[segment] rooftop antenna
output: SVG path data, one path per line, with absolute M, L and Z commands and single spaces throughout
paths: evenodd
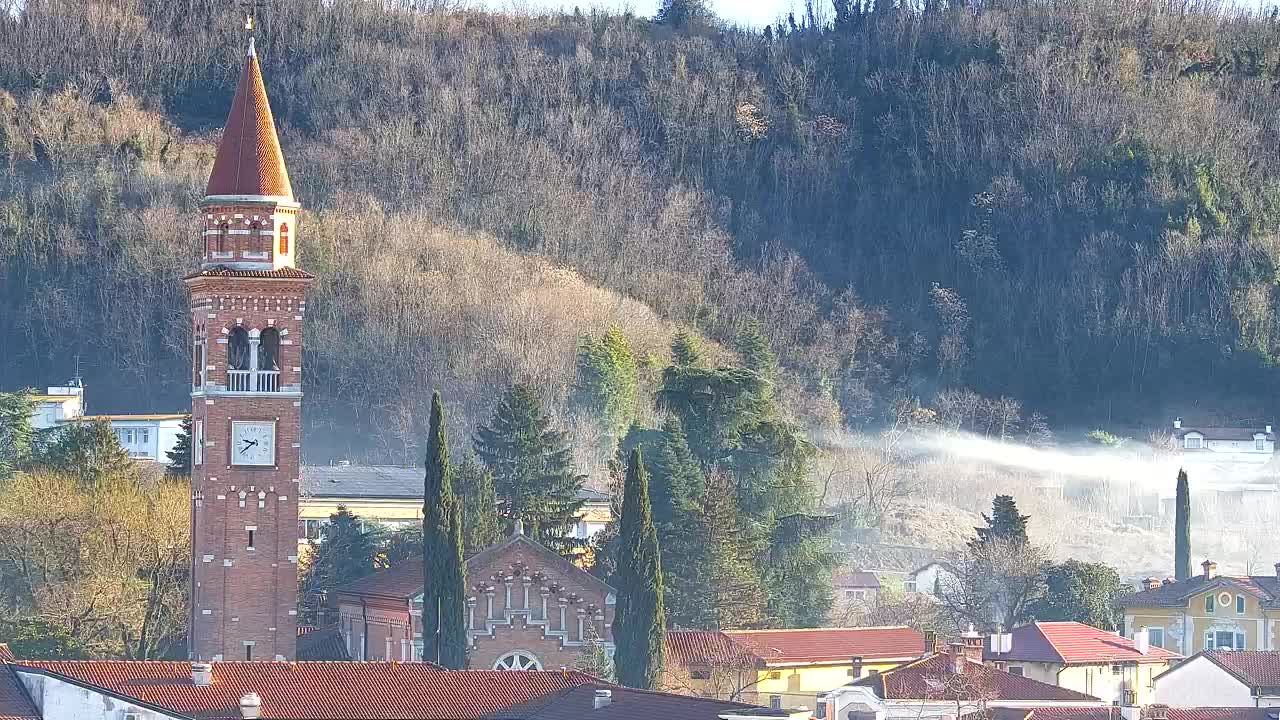
M 83 388 L 83 383 L 81 371 L 81 356 L 77 353 L 74 357 L 75 365 L 75 370 L 74 375 L 70 382 L 71 387 Z

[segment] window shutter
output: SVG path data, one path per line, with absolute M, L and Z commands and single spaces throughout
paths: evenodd
M 1205 632 L 1205 644 L 1204 646 L 1206 650 L 1211 650 L 1215 649 L 1214 640 L 1214 634 L 1211 632 Z

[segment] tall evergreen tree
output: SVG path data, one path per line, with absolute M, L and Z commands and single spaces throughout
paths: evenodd
M 432 398 L 424 487 L 423 553 L 424 573 L 424 590 L 422 619 L 424 659 L 456 670 L 465 666 L 465 635 L 463 630 L 465 610 L 465 581 L 462 554 L 461 513 L 453 490 L 442 404 L 437 391 Z
M 31 421 L 34 406 L 29 390 L 11 393 L 0 393 L 0 480 L 6 478 L 20 467 L 29 457 L 32 451 L 34 432 Z
M 659 530 L 660 540 L 665 541 L 669 532 L 677 531 L 682 515 L 694 509 L 703 491 L 703 474 L 700 466 L 689 447 L 684 431 L 678 418 L 671 417 L 664 424 L 661 432 L 652 449 L 646 448 L 650 458 L 648 465 L 654 522 Z
M 775 382 L 777 373 L 777 360 L 757 320 L 750 320 L 737 336 L 735 345 L 744 367 L 757 373 L 763 379 L 770 382 Z
M 576 382 L 571 398 L 574 404 L 590 412 L 600 420 L 612 443 L 623 434 L 634 416 L 634 406 L 637 389 L 637 362 L 629 344 L 619 328 L 612 326 L 599 338 L 585 337 L 580 344 L 577 361 Z M 610 443 L 609 452 L 614 447 Z
M 492 473 L 468 451 L 454 469 L 455 488 L 462 506 L 463 550 L 471 550 L 494 544 L 501 539 L 501 529 Z
M 526 385 L 515 385 L 501 400 L 489 424 L 478 429 L 473 442 L 476 454 L 492 472 L 501 515 L 509 522 L 519 519 L 523 521 L 526 534 L 545 545 L 567 552 L 575 543 L 570 535 L 584 501 L 578 496 L 586 477 L 573 470 L 570 446 L 565 433 L 553 427 L 551 418 L 544 411 L 536 390 Z
M 340 505 L 321 530 L 320 542 L 307 555 L 299 575 L 300 612 L 304 622 L 315 623 L 322 619 L 318 616 L 325 606 L 327 592 L 372 573 L 382 552 L 379 532 L 367 530 L 359 518 L 344 505 Z
M 978 537 L 971 544 L 986 544 L 993 541 L 1004 541 L 1019 545 L 1028 543 L 1027 526 L 1028 516 L 1020 514 L 1013 497 L 1008 495 L 996 495 L 993 501 L 991 516 L 983 515 L 988 527 L 975 528 Z
M 662 671 L 665 633 L 663 585 L 659 545 L 651 514 L 647 480 L 640 449 L 632 450 L 627 470 L 620 528 L 617 603 L 613 628 L 616 646 L 615 662 L 620 683 L 629 687 L 653 689 L 659 686 Z
M 182 421 L 182 429 L 173 448 L 166 453 L 169 460 L 167 474 L 174 476 L 190 476 L 192 465 L 192 418 L 188 415 Z
M 1190 505 L 1189 486 L 1189 480 L 1185 470 L 1180 469 L 1177 478 L 1175 506 L 1175 579 L 1181 581 L 1191 577 Z

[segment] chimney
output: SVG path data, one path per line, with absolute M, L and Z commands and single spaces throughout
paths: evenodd
M 1167 577 L 1163 580 L 1162 585 L 1171 585 L 1175 583 L 1176 579 L 1172 577 Z
M 983 640 L 981 635 L 976 632 L 971 624 L 966 632 L 962 634 L 961 641 L 963 648 L 963 658 L 979 663 L 983 661 Z
M 1272 433 L 1272 425 L 1269 424 L 1265 426 L 1265 433 L 1270 434 Z
M 1167 720 L 1169 706 L 1166 704 L 1151 704 L 1146 707 L 1146 720 Z
M 612 697 L 611 690 L 605 689 L 597 689 L 594 691 L 593 704 L 593 709 L 598 710 L 607 706 L 611 703 Z
M 1278 562 L 1274 564 L 1274 566 L 1275 574 L 1277 578 L 1280 578 L 1280 562 Z
M 863 658 L 860 656 L 853 656 L 851 659 L 851 674 L 854 679 L 860 678 L 862 676 L 863 668 Z
M 1153 576 L 1152 577 L 1148 577 L 1142 581 L 1142 590 L 1153 590 L 1159 588 L 1161 585 L 1161 580 Z
M 1149 632 L 1145 626 L 1140 629 L 1135 631 L 1133 641 L 1135 649 L 1142 655 L 1147 655 L 1150 649 L 1149 638 Z
M 1207 558 L 1202 564 L 1204 580 L 1213 579 L 1216 575 L 1217 563 Z
M 513 530 L 513 535 L 520 536 L 524 535 L 524 525 L 522 519 L 518 518 L 514 521 Z M 609 704 L 607 700 L 605 704 Z
M 1173 423 L 1173 429 L 1181 429 L 1182 425 L 1182 417 L 1176 417 Z
M 953 642 L 948 645 L 948 654 L 951 660 L 952 673 L 960 674 L 964 672 L 966 664 L 964 646 L 963 642 Z
M 261 711 L 261 699 L 258 694 L 251 692 L 241 696 L 239 704 L 241 718 L 244 720 L 256 720 L 260 717 Z
M 192 681 L 194 686 L 201 687 L 205 687 L 211 685 L 213 680 L 212 673 L 213 669 L 211 664 L 202 662 L 192 662 L 191 667 Z
M 934 631 L 926 631 L 923 633 L 924 641 L 923 655 L 927 656 L 940 653 L 942 650 L 939 640 L 938 634 Z M 1277 563 L 1277 567 L 1280 568 L 1280 563 Z M 1280 577 L 1280 571 L 1276 574 Z
M 1120 716 L 1121 720 L 1141 720 L 1142 711 L 1140 707 L 1132 705 L 1122 705 L 1120 709 Z
M 779 712 L 782 710 L 782 696 L 778 694 L 771 694 L 769 697 L 769 706 L 772 711 Z

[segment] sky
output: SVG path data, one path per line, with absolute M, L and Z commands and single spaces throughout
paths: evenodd
M 804 0 L 711 0 L 711 4 L 717 15 L 732 22 L 761 27 L 786 15 L 789 11 L 803 8 Z M 493 7 L 540 9 L 572 9 L 576 4 L 584 9 L 594 6 L 599 6 L 617 9 L 630 7 L 639 15 L 652 16 L 660 0 L 482 0 L 483 4 Z M 818 0 L 825 10 L 829 6 L 829 2 Z

